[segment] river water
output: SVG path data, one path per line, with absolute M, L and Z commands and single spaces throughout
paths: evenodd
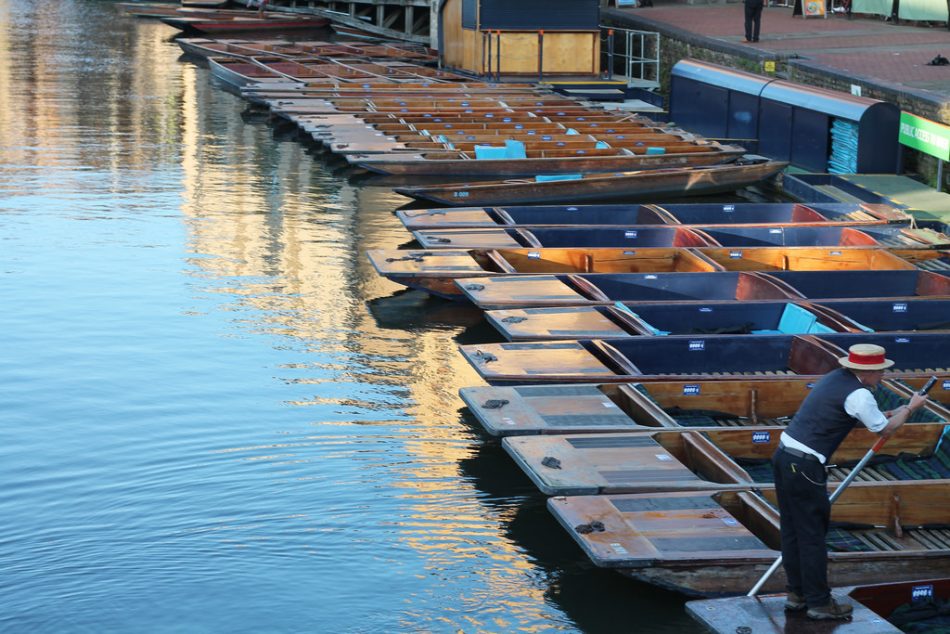
M 391 211 L 406 201 L 385 187 L 349 182 L 293 139 L 276 138 L 265 122 L 244 120 L 244 102 L 213 84 L 206 69 L 182 60 L 170 26 L 126 17 L 104 0 L 5 0 L 0 12 L 0 242 L 0 630 L 18 632 L 507 632 L 511 631 L 694 632 L 678 597 L 593 567 L 545 509 L 543 498 L 462 407 L 457 388 L 481 382 L 456 351 L 457 343 L 493 337 L 476 311 L 405 291 L 377 276 L 364 256 L 366 249 L 394 247 L 409 239 Z

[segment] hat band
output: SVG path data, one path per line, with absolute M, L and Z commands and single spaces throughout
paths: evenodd
M 849 362 L 859 365 L 873 365 L 885 363 L 886 359 L 884 354 L 874 355 L 867 355 L 850 352 L 848 358 Z

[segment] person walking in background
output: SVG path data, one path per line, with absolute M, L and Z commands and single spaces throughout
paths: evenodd
M 744 0 L 744 10 L 745 20 L 744 24 L 745 34 L 745 43 L 759 42 L 759 37 L 762 12 L 764 4 L 764 0 Z

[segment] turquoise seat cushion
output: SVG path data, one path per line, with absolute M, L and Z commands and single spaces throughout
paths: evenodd
M 579 180 L 583 177 L 581 174 L 560 174 L 556 175 L 539 175 L 535 176 L 535 181 L 538 182 L 559 181 L 570 180 Z
M 661 155 L 666 153 L 666 149 L 663 147 L 646 147 L 646 155 Z
M 475 156 L 477 160 L 494 159 L 496 160 L 508 158 L 506 147 L 500 147 L 485 145 L 475 145 Z
M 817 316 L 801 307 L 794 304 L 787 304 L 784 310 L 777 329 L 782 333 L 787 334 L 807 334 L 817 321 Z
M 506 154 L 505 158 L 514 159 L 523 159 L 527 157 L 524 142 L 516 140 L 505 140 Z

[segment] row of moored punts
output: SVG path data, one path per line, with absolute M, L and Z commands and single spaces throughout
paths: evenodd
M 552 514 L 594 563 L 634 578 L 692 595 L 744 594 L 779 553 L 779 518 L 768 464 L 779 436 L 819 376 L 832 369 L 853 342 L 880 343 L 896 363 L 874 394 L 883 410 L 896 409 L 933 374 L 939 378 L 931 399 L 833 506 L 829 572 L 835 587 L 950 576 L 950 447 L 946 432 L 950 416 L 950 238 L 938 231 L 918 228 L 909 214 L 887 205 L 849 204 L 682 203 L 683 196 L 721 192 L 769 182 L 785 165 L 627 113 L 613 112 L 527 84 L 492 84 L 446 74 L 386 74 L 381 59 L 317 47 L 203 42 L 187 51 L 207 56 L 213 73 L 247 98 L 253 109 L 355 169 L 395 178 L 396 191 L 440 207 L 397 211 L 419 248 L 372 251 L 368 256 L 380 274 L 408 288 L 480 307 L 499 333 L 497 341 L 460 346 L 462 353 L 488 385 L 461 390 L 466 406 L 545 495 Z M 868 431 L 855 429 L 832 458 L 831 482 L 843 480 L 874 440 Z M 462 178 L 466 181 L 421 185 L 403 180 L 423 176 Z M 765 589 L 783 590 L 784 578 L 776 573 Z M 580 204 L 614 198 L 616 204 Z

